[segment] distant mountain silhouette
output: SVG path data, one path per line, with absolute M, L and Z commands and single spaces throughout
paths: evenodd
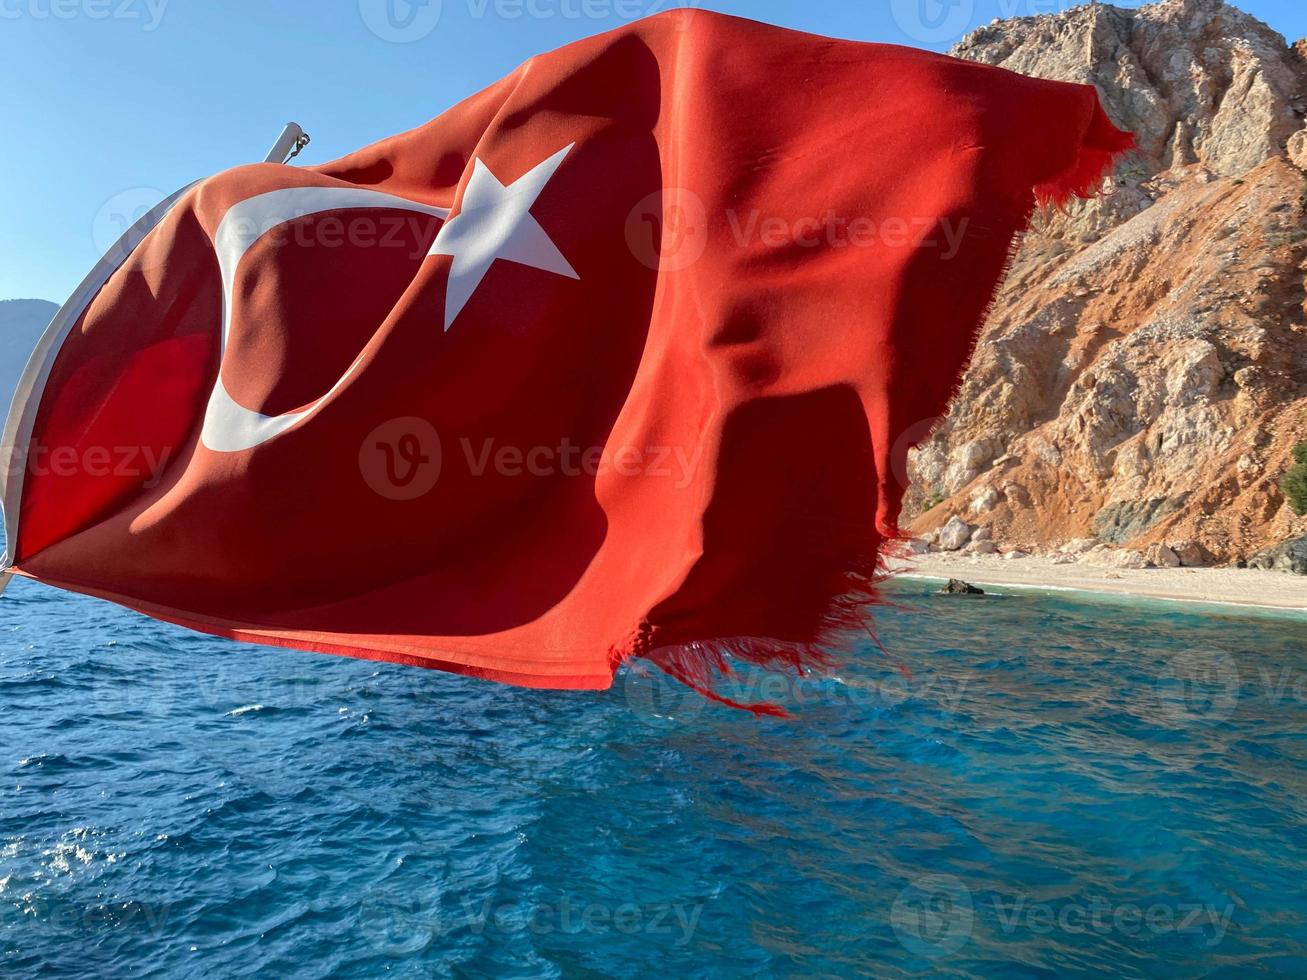
M 6 415 L 17 383 L 40 336 L 58 309 L 58 304 L 38 299 L 0 300 L 0 413 Z

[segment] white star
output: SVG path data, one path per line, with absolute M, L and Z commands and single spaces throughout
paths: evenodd
M 576 279 L 580 278 L 529 211 L 572 147 L 573 142 L 508 186 L 502 184 L 478 157 L 475 161 L 473 171 L 463 195 L 459 213 L 444 223 L 427 254 L 451 256 L 453 260 L 447 281 L 444 328 L 446 332 L 483 279 L 493 262 L 501 259 Z

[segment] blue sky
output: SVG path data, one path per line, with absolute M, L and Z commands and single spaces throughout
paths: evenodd
M 296 119 L 314 136 L 302 160 L 317 163 L 423 122 L 496 79 L 531 55 L 669 7 L 685 5 L 683 0 L 427 0 L 419 7 L 397 0 L 0 0 L 0 132 L 4 133 L 3 178 L 0 182 L 0 298 L 39 297 L 61 302 L 112 241 L 117 222 L 193 179 L 261 158 L 286 119 Z M 698 5 L 818 33 L 943 49 L 966 30 L 1002 16 L 1052 12 L 1075 4 L 1068 0 L 704 0 Z M 1307 5 L 1300 0 L 1242 0 L 1240 5 L 1292 39 L 1307 35 Z

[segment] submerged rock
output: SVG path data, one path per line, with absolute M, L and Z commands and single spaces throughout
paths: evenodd
M 938 594 L 959 595 L 981 595 L 985 594 L 983 590 L 964 581 L 959 579 L 949 579 L 946 585 L 940 589 Z

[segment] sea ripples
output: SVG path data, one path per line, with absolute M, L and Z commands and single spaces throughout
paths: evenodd
M 275 976 L 546 976 L 647 974 L 952 976 L 1261 975 L 1307 973 L 1307 702 L 1305 622 L 1048 597 L 934 598 L 917 585 L 897 586 L 909 608 L 878 613 L 889 654 L 851 645 L 834 675 L 776 689 L 746 675 L 796 710 L 796 721 L 763 719 L 622 681 L 606 694 L 525 691 L 396 666 L 224 643 L 20 580 L 0 607 L 0 931 L 6 975 Z

